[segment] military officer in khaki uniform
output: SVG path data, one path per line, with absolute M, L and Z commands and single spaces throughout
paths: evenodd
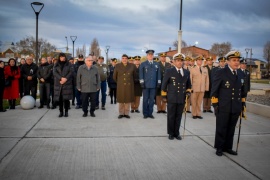
M 132 102 L 134 102 L 134 79 L 136 70 L 136 66 L 132 63 L 128 63 L 128 56 L 125 54 L 123 54 L 121 63 L 117 64 L 116 65 L 114 71 L 113 78 L 117 84 L 117 101 L 119 104 L 119 114 L 118 118 L 124 118 L 122 117 L 130 118 L 129 114 L 131 103 Z
M 213 59 L 211 56 L 206 58 L 206 65 L 203 67 L 207 68 L 209 80 L 209 90 L 207 91 L 205 91 L 203 101 L 203 112 L 208 112 L 213 113 L 213 111 L 211 109 L 211 100 L 210 96 L 211 90 L 211 71 L 213 68 Z
M 166 106 L 167 104 L 163 99 L 161 95 L 161 87 L 159 88 L 157 88 L 156 95 L 156 101 L 157 109 L 157 113 L 167 113 L 166 110 Z M 161 79 L 161 84 L 163 79 L 166 69 L 167 69 L 171 67 L 170 63 L 168 63 L 166 62 L 166 58 L 167 54 L 166 53 L 162 53 L 160 54 L 159 55 L 159 59 L 160 61 L 158 63 L 160 67 Z
M 201 107 L 204 94 L 204 92 L 209 90 L 209 78 L 208 73 L 206 68 L 202 66 L 203 56 L 200 55 L 195 58 L 197 65 L 193 67 L 190 71 L 190 78 L 192 86 L 192 91 L 193 91 L 191 100 L 192 106 L 192 113 L 193 119 L 198 119 L 196 118 L 203 119 L 203 118 L 201 115 Z
M 193 67 L 190 66 L 190 62 L 193 61 L 194 62 L 193 58 L 189 56 L 186 56 L 185 59 L 183 68 L 189 71 L 190 73 L 190 69 Z M 192 97 L 188 98 L 187 107 L 186 113 L 187 111 L 187 113 L 191 113 L 190 108 L 191 102 L 191 98 Z
M 140 103 L 140 99 L 142 95 L 142 90 L 139 79 L 139 67 L 141 62 L 141 58 L 140 56 L 137 56 L 133 57 L 134 61 L 133 62 L 136 67 L 135 75 L 134 80 L 134 102 L 131 103 L 131 113 L 137 112 L 135 113 L 140 113 L 140 111 L 138 110 Z

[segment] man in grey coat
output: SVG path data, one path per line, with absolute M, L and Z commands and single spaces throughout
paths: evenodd
M 96 102 L 96 98 L 97 92 L 100 88 L 100 77 L 98 71 L 98 69 L 94 66 L 93 65 L 93 58 L 92 56 L 88 56 L 85 60 L 85 64 L 80 66 L 77 73 L 77 88 L 81 93 L 82 105 L 83 113 L 84 111 L 83 117 L 87 117 L 89 102 L 89 97 L 91 105 L 90 109 L 90 115 L 95 118 L 94 110 L 95 112 Z

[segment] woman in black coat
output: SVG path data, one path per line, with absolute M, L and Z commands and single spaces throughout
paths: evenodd
M 4 62 L 0 60 L 0 112 L 4 112 L 6 111 L 3 107 L 3 95 L 5 86 L 5 82 L 4 69 Z
M 57 101 L 59 104 L 59 110 L 60 112 L 59 117 L 63 116 L 68 117 L 68 110 L 70 106 L 70 101 L 73 97 L 73 88 L 72 81 L 73 73 L 73 69 L 71 65 L 67 59 L 65 54 L 60 52 L 58 60 L 54 66 L 53 70 L 54 80 L 54 101 Z M 65 108 L 65 114 L 62 113 Z

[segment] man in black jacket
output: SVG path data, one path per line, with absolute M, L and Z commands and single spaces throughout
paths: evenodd
M 240 63 L 239 59 L 241 59 L 240 52 L 236 51 L 231 51 L 226 55 L 228 66 L 217 71 L 216 72 L 214 77 L 213 82 L 211 93 L 211 97 L 212 104 L 214 108 L 216 117 L 216 129 L 215 140 L 216 156 L 222 156 L 224 152 L 234 155 L 238 153 L 232 150 L 235 128 L 236 125 L 241 112 L 245 109 L 245 101 L 246 97 L 245 86 L 245 79 L 244 75 L 242 71 L 238 69 Z
M 190 97 L 191 89 L 190 72 L 185 69 L 182 68 L 183 64 L 183 62 L 185 59 L 184 55 L 180 53 L 176 53 L 178 54 L 174 55 L 173 60 L 174 67 L 170 68 L 165 71 L 165 74 L 163 79 L 161 88 L 162 90 L 162 96 L 167 99 L 167 108 L 168 112 L 167 119 L 167 132 L 169 135 L 169 139 L 173 141 L 174 137 L 178 140 L 181 140 L 182 138 L 180 135 L 179 129 L 180 127 L 183 109 L 184 109 L 186 94 L 189 98 Z
M 47 109 L 50 109 L 50 82 L 52 74 L 51 67 L 47 62 L 46 58 L 42 58 L 41 61 L 41 63 L 38 70 L 37 75 L 38 78 L 40 82 L 39 84 L 40 98 L 40 106 L 37 108 L 43 108 L 44 103 L 45 104 L 47 105 Z
M 36 100 L 37 86 L 37 76 L 38 66 L 34 63 L 33 62 L 33 57 L 30 56 L 26 58 L 26 64 L 23 65 L 21 71 L 21 76 L 23 77 L 24 81 L 24 95 L 30 95 L 30 91 L 31 92 L 31 96 Z
M 78 60 L 74 65 L 74 76 L 76 77 L 77 76 L 77 73 L 80 66 L 85 64 L 83 55 L 81 54 L 79 55 L 78 56 Z M 76 87 L 75 89 L 76 103 L 77 101 L 75 109 L 77 109 L 82 108 L 81 93 Z M 75 79 L 76 82 L 76 79 L 76 78 Z M 75 83 L 77 82 L 74 83 L 77 84 Z

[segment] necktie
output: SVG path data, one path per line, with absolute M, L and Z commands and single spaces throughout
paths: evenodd
M 234 71 L 233 69 L 233 74 L 236 78 L 237 76 L 235 69 Z
M 201 75 L 202 73 L 202 72 L 201 68 L 199 68 L 200 70 Z

